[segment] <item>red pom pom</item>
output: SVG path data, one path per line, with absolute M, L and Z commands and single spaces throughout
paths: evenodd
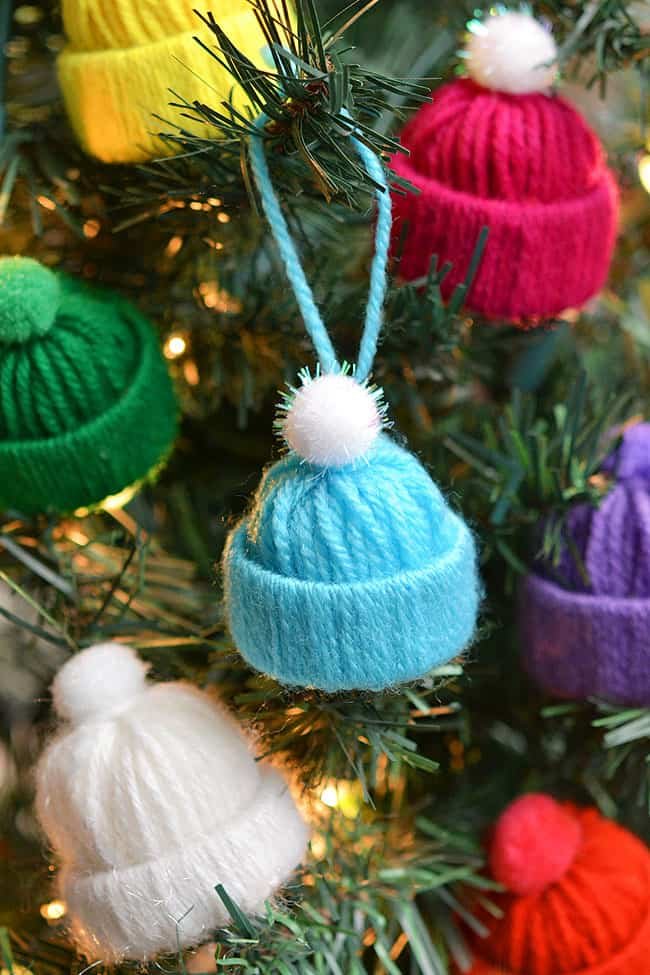
M 522 797 L 511 804 L 496 823 L 490 850 L 490 868 L 495 879 L 513 893 L 524 896 L 539 893 L 562 878 L 574 861 L 582 842 L 582 827 L 569 808 L 561 805 L 550 797 L 540 794 L 531 794 Z

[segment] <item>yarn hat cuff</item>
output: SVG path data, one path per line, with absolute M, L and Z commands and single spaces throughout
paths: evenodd
M 409 230 L 401 256 L 401 271 L 409 281 L 428 274 L 432 253 L 462 255 L 444 281 L 445 298 L 465 277 L 482 227 L 489 227 L 489 235 L 479 268 L 469 294 L 470 308 L 491 317 L 510 319 L 548 317 L 584 303 L 601 289 L 607 277 L 616 235 L 618 189 L 610 170 L 603 170 L 602 179 L 582 197 L 544 204 L 483 198 L 450 188 L 418 172 L 407 157 L 398 154 L 392 161 L 394 171 L 419 189 L 419 194 L 408 193 L 399 199 L 395 233 L 404 232 L 399 224 L 408 222 Z
M 247 549 L 248 518 L 231 533 L 224 556 L 225 590 L 231 633 L 240 652 L 251 666 L 289 685 L 314 686 L 326 691 L 348 689 L 377 690 L 419 678 L 462 651 L 472 638 L 480 595 L 477 586 L 468 584 L 468 566 L 476 561 L 472 537 L 464 521 L 450 513 L 455 523 L 454 544 L 428 567 L 370 581 L 337 584 L 289 578 L 265 569 L 250 558 Z
M 647 965 L 648 947 L 650 943 L 650 909 L 644 919 L 634 938 L 618 952 L 603 962 L 580 969 L 572 970 L 571 975 L 629 975 L 629 973 L 640 973 L 645 970 Z M 523 975 L 523 969 L 516 970 L 508 968 L 505 964 L 495 964 L 477 957 L 473 965 L 465 975 Z M 648 880 L 650 890 L 650 876 Z
M 96 504 L 145 478 L 161 464 L 173 446 L 178 424 L 178 410 L 171 381 L 164 361 L 160 355 L 156 337 L 147 321 L 125 302 L 122 312 L 140 336 L 141 352 L 137 370 L 125 392 L 110 408 L 83 426 L 56 437 L 38 440 L 0 443 L 0 508 L 17 506 L 26 514 L 43 513 L 41 498 L 48 497 L 50 509 L 64 513 Z M 3 485 L 10 485 L 10 495 L 3 496 Z
M 273 768 L 261 767 L 259 788 L 254 798 L 235 820 L 220 823 L 213 833 L 189 844 L 179 835 L 179 848 L 168 855 L 128 867 L 93 871 L 93 867 L 64 869 L 59 879 L 61 894 L 84 930 L 79 937 L 87 943 L 90 929 L 96 932 L 99 943 L 110 943 L 110 939 L 102 938 L 102 931 L 119 929 L 119 919 L 111 916 L 116 906 L 132 900 L 134 912 L 139 901 L 150 902 L 152 891 L 168 890 L 168 895 L 155 904 L 160 917 L 159 945 L 151 949 L 150 958 L 176 942 L 187 947 L 208 939 L 216 927 L 228 925 L 231 919 L 215 890 L 216 885 L 221 883 L 236 903 L 247 913 L 263 912 L 265 901 L 285 883 L 302 859 L 309 836 L 308 827 L 300 816 L 284 780 Z M 187 903 L 183 896 L 187 889 L 185 878 L 188 863 L 192 865 L 192 874 L 204 879 L 193 894 L 193 902 Z M 115 947 L 113 961 L 129 956 L 133 946 Z M 157 933 L 147 929 L 147 940 L 155 939 Z
M 168 89 L 173 88 L 182 96 L 184 90 L 192 92 L 191 101 L 204 99 L 209 105 L 215 102 L 215 88 L 227 98 L 232 90 L 234 104 L 241 109 L 247 102 L 245 94 L 217 59 L 204 52 L 199 70 L 194 70 L 200 50 L 195 38 L 201 26 L 198 16 L 195 25 L 187 31 L 134 47 L 83 51 L 68 43 L 57 60 L 58 77 L 71 123 L 84 150 L 106 162 L 137 162 L 178 151 L 158 137 L 156 133 L 163 131 L 173 134 L 179 126 L 197 135 L 214 137 L 215 126 L 181 117 L 177 109 L 167 108 L 174 99 Z M 252 61 L 258 60 L 251 51 L 251 32 L 258 29 L 249 9 L 220 17 L 220 25 L 237 48 L 248 52 Z M 155 117 L 154 113 L 168 117 L 168 124 Z M 264 38 L 260 32 L 259 51 L 264 47 Z M 203 83 L 197 90 L 197 75 Z
M 650 631 L 650 599 L 615 597 L 569 591 L 536 574 L 531 574 L 524 580 L 520 594 L 520 613 L 523 653 L 527 669 L 543 688 L 552 693 L 577 698 L 596 696 L 631 704 L 650 704 L 650 656 L 648 652 L 648 635 Z

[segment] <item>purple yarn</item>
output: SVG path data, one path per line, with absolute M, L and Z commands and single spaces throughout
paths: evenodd
M 619 482 L 634 480 L 645 482 L 646 488 L 650 485 L 650 423 L 645 422 L 636 424 L 625 431 L 620 446 L 605 461 L 602 466 L 603 470 L 613 474 Z
M 586 560 L 592 522 L 596 509 L 589 504 L 576 504 L 566 517 L 562 532 L 564 542 L 557 563 L 551 563 L 541 559 L 536 562 L 535 571 L 540 575 L 555 582 L 563 588 L 579 592 L 591 592 Z
M 577 505 L 569 514 L 565 528 L 566 545 L 557 566 L 539 564 L 524 582 L 521 598 L 521 628 L 526 666 L 543 687 L 558 695 L 574 697 L 599 696 L 628 703 L 650 704 L 650 423 L 640 423 L 626 430 L 619 446 L 602 466 L 617 481 L 597 509 L 587 504 Z

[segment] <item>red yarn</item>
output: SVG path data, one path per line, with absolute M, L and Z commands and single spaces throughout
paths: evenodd
M 578 818 L 550 797 L 539 794 L 530 794 L 522 797 L 510 805 L 497 822 L 492 839 L 489 862 L 493 877 L 511 892 L 520 895 L 540 893 L 549 886 L 562 878 L 576 857 L 582 841 L 582 831 Z
M 601 288 L 607 275 L 616 234 L 617 190 L 612 176 L 606 167 L 600 143 L 579 113 L 563 99 L 543 94 L 514 95 L 484 88 L 465 78 L 444 86 L 436 93 L 434 103 L 424 105 L 404 129 L 400 140 L 411 155 L 396 154 L 391 162 L 396 173 L 418 187 L 421 193 L 393 194 L 395 212 L 393 250 L 404 244 L 398 272 L 408 281 L 427 275 L 433 254 L 455 265 L 442 286 L 445 297 L 464 279 L 481 228 L 488 225 L 490 233 L 479 271 L 467 298 L 467 307 L 486 316 L 511 320 L 548 317 L 585 302 Z
M 489 895 L 502 916 L 496 917 L 478 902 L 469 901 L 467 907 L 489 932 L 483 938 L 468 928 L 464 930 L 476 960 L 468 975 L 645 975 L 650 969 L 650 854 L 646 846 L 631 833 L 604 817 L 595 809 L 580 809 L 568 804 L 559 806 L 551 800 L 542 804 L 536 795 L 509 808 L 495 828 L 491 858 L 501 864 L 504 846 L 520 827 L 529 837 L 531 858 L 540 859 L 540 850 L 548 851 L 551 831 L 563 846 L 565 862 L 570 848 L 568 820 L 573 819 L 582 838 L 561 875 L 538 892 L 520 896 L 513 893 Z M 530 832 L 535 814 L 538 819 L 538 833 Z M 506 856 L 509 871 L 515 863 Z M 550 871 L 541 870 L 550 881 Z M 515 859 L 523 866 L 518 853 Z

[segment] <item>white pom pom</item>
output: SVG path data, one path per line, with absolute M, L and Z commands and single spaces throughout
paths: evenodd
M 380 391 L 359 383 L 350 376 L 339 373 L 322 375 L 315 378 L 303 375 L 303 386 L 298 389 L 286 408 L 286 414 L 279 423 L 280 430 L 290 448 L 308 462 L 325 467 L 340 467 L 363 456 L 373 444 L 383 425 L 383 413 Z
M 115 643 L 107 643 L 94 646 L 75 655 L 59 671 L 52 684 L 52 693 L 55 709 L 60 717 L 76 722 L 80 722 L 102 716 L 127 704 L 147 688 L 146 677 L 148 667 L 131 648 Z
M 465 50 L 466 63 L 470 77 L 479 84 L 485 87 L 514 94 L 523 94 L 547 90 L 554 82 L 557 72 L 557 48 L 551 33 L 530 15 L 520 12 L 506 12 L 490 16 L 482 22 L 473 21 Z

